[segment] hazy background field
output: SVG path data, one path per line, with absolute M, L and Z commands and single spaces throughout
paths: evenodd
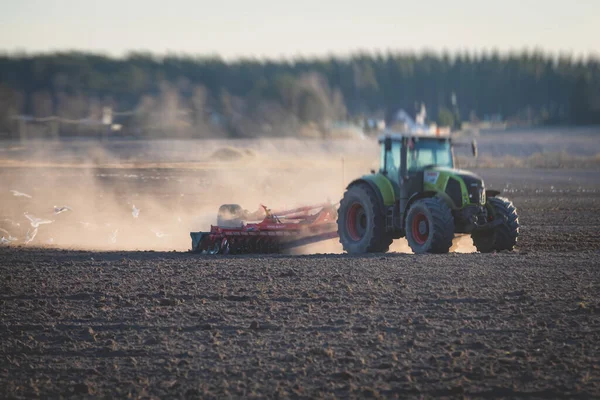
M 378 165 L 377 134 L 357 138 L 335 139 L 308 139 L 289 137 L 258 138 L 254 139 L 148 140 L 111 138 L 104 140 L 93 138 L 42 139 L 22 141 L 16 140 L 5 140 L 0 142 L 0 165 L 27 166 L 42 163 L 50 165 L 121 167 L 193 167 L 202 164 L 203 168 L 214 162 L 260 162 L 263 167 L 274 161 L 281 162 L 290 161 L 295 157 L 316 161 L 341 161 L 342 157 L 351 164 L 360 159 Z M 472 139 L 476 140 L 479 150 L 479 158 L 473 158 L 470 153 L 459 148 L 454 151 L 468 165 L 488 166 L 506 166 L 502 163 L 514 163 L 509 166 L 556 167 L 570 167 L 578 165 L 569 161 L 586 161 L 585 166 L 592 167 L 599 164 L 600 152 L 600 126 L 588 127 L 544 127 L 520 129 L 454 132 L 455 142 L 467 143 Z M 565 165 L 555 163 L 564 161 Z

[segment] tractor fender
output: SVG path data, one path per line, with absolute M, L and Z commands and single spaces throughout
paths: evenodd
M 412 204 L 416 201 L 424 198 L 428 198 L 435 197 L 437 193 L 434 191 L 426 191 L 414 194 L 408 199 L 407 204 L 404 210 L 402 210 L 403 214 L 406 215 Z
M 354 186 L 362 184 L 364 184 L 370 188 L 376 196 L 378 200 L 381 211 L 384 212 L 383 197 L 376 184 L 369 180 L 361 179 L 356 179 L 347 186 L 347 190 Z
M 492 197 L 495 197 L 500 194 L 500 192 L 495 190 L 486 189 L 486 194 L 485 192 L 486 198 Z
M 368 175 L 357 179 L 351 182 L 347 187 L 347 189 L 353 186 L 361 184 L 365 184 L 374 192 L 378 199 L 381 209 L 385 214 L 385 208 L 394 204 L 395 200 L 395 196 L 393 187 L 389 180 L 384 175 L 375 174 L 377 175 Z

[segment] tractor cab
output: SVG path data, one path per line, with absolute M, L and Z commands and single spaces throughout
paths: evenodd
M 429 136 L 406 136 L 398 134 L 388 134 L 379 139 L 381 148 L 380 159 L 380 172 L 399 185 L 401 184 L 401 177 L 405 177 L 416 174 L 432 167 L 439 167 L 451 169 L 454 168 L 454 160 L 452 143 L 449 137 Z
M 406 157 L 407 163 L 407 170 L 413 171 L 423 170 L 426 166 L 437 165 L 452 168 L 454 165 L 452 147 L 450 138 L 427 137 L 391 135 L 380 138 L 381 149 L 380 170 L 384 171 L 392 168 L 400 169 L 401 157 Z
M 452 209 L 459 209 L 470 204 L 480 205 L 484 203 L 484 184 L 482 179 L 472 173 L 455 169 L 454 154 L 454 146 L 449 135 L 409 135 L 389 133 L 379 137 L 380 149 L 380 166 L 379 173 L 387 178 L 393 187 L 395 196 L 400 200 L 399 209 L 403 209 L 414 196 L 424 197 L 430 195 L 437 194 L 445 198 Z M 473 140 L 471 144 L 474 157 L 478 154 L 476 144 Z

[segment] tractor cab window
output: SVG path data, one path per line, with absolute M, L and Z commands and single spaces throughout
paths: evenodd
M 385 150 L 385 146 L 382 142 L 381 146 L 380 169 L 382 171 L 386 170 L 388 176 L 393 177 L 398 176 L 400 168 L 401 150 L 402 145 L 400 141 L 392 141 L 391 145 L 391 149 L 388 151 Z
M 409 172 L 414 172 L 422 170 L 426 167 L 434 166 L 453 167 L 452 154 L 451 147 L 449 139 L 418 138 L 413 137 L 408 139 L 407 148 L 407 168 Z

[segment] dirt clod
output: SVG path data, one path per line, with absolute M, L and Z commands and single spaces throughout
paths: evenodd
M 260 324 L 256 321 L 252 321 L 249 327 L 249 329 L 256 330 L 260 329 Z

